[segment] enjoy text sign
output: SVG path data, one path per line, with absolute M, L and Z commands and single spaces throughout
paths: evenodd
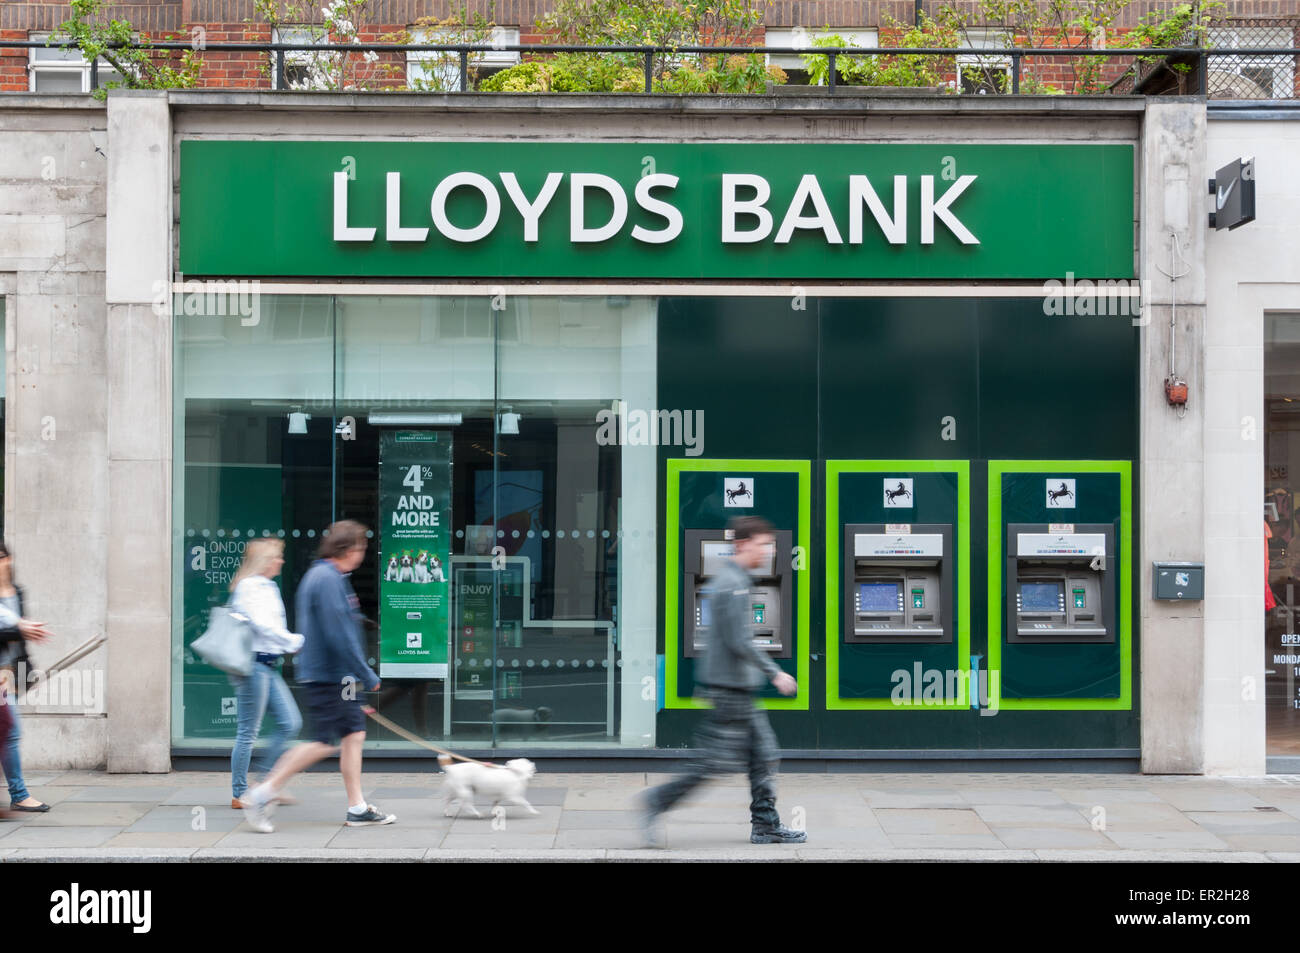
M 232 276 L 630 278 L 929 279 L 1053 278 L 1069 273 L 1101 278 L 1131 278 L 1133 263 L 1133 151 L 1130 145 L 983 145 L 290 141 L 184 141 L 181 146 L 181 270 L 187 274 Z

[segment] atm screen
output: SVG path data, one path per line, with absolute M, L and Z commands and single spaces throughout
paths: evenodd
M 719 570 L 724 560 L 734 556 L 734 543 L 726 541 L 702 541 L 700 545 L 701 553 L 700 574 L 707 577 L 715 575 Z
M 1057 583 L 1020 583 L 1020 612 L 1049 612 L 1053 613 L 1061 611 L 1061 585 Z
M 709 597 L 702 595 L 699 600 L 699 606 L 700 614 L 698 623 L 700 627 L 707 627 L 711 625 L 711 602 Z
M 864 583 L 859 585 L 858 612 L 898 612 L 900 608 L 900 597 L 901 583 L 893 582 L 884 583 Z
M 733 558 L 735 553 L 735 542 L 725 541 L 702 541 L 700 545 L 701 552 L 700 567 L 700 574 L 706 577 L 715 575 L 719 570 L 724 560 Z M 750 570 L 751 574 L 762 577 L 769 577 L 775 575 L 775 553 L 773 550 L 771 557 L 758 567 Z

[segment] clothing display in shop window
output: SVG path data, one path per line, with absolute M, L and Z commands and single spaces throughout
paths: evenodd
M 1286 488 L 1278 487 L 1273 489 L 1269 495 L 1268 500 L 1276 505 L 1276 519 L 1272 521 L 1272 536 L 1284 542 L 1290 542 L 1294 535 L 1294 513 L 1293 496 Z
M 1272 591 L 1269 582 L 1269 547 L 1268 540 L 1274 536 L 1267 520 L 1265 522 L 1265 545 L 1264 549 L 1265 561 L 1265 607 L 1266 611 L 1272 611 L 1278 604 Z

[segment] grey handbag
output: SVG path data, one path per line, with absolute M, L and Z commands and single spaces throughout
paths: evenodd
M 253 629 L 248 617 L 233 610 L 227 605 L 211 609 L 207 631 L 190 645 L 191 649 L 208 664 L 228 674 L 247 676 L 251 674 L 254 659 L 252 647 Z

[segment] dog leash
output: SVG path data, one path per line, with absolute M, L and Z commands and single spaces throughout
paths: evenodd
M 370 706 L 362 706 L 365 714 L 383 726 L 406 739 L 434 752 L 454 759 L 488 767 L 499 768 L 502 766 L 482 761 L 460 755 L 432 744 L 415 734 L 410 732 L 378 713 L 376 709 Z

